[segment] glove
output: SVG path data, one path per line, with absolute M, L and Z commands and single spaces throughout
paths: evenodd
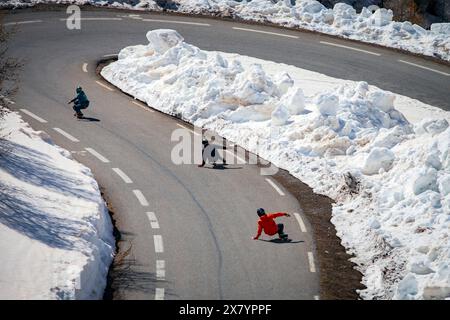
M 287 213 L 285 213 L 286 218 L 287 217 L 290 217 L 291 215 Z

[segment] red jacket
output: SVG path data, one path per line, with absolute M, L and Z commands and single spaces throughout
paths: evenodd
M 272 236 L 278 232 L 278 227 L 274 219 L 281 216 L 285 216 L 287 214 L 285 213 L 279 212 L 281 213 L 264 214 L 266 215 L 261 216 L 259 220 L 258 221 L 258 229 L 257 234 L 254 239 L 258 239 L 262 232 L 262 229 L 268 235 Z

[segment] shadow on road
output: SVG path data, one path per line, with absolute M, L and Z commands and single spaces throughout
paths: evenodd
M 227 165 L 219 164 L 218 165 L 209 167 L 210 166 L 206 167 L 208 166 L 202 167 L 206 169 L 221 170 L 227 170 L 240 169 L 244 168 L 242 166 L 238 167 L 231 167 Z
M 266 240 L 264 239 L 257 239 L 264 242 L 267 242 L 279 244 L 291 244 L 300 243 L 304 243 L 304 241 L 302 240 L 297 240 L 285 241 L 277 238 L 277 239 Z
M 77 119 L 81 121 L 92 122 L 100 122 L 100 120 L 96 118 L 90 117 L 84 117 Z

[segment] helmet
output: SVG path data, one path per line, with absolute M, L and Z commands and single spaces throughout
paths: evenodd
M 79 93 L 82 91 L 81 85 L 80 87 L 79 85 L 76 89 L 76 92 Z
M 260 217 L 264 215 L 265 215 L 265 210 L 263 208 L 259 208 L 257 211 L 258 216 L 260 216 Z
M 208 140 L 204 139 L 203 138 L 202 143 L 203 145 L 207 145 L 208 144 Z

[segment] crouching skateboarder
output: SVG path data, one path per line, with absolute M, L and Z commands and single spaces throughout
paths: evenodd
M 73 109 L 75 112 L 74 116 L 78 118 L 82 118 L 83 117 L 83 113 L 81 111 L 82 109 L 86 109 L 89 105 L 89 101 L 86 95 L 80 86 L 76 87 L 76 92 L 77 96 L 75 98 L 68 102 L 68 104 L 69 104 L 73 102 L 74 104 Z
M 278 213 L 266 214 L 264 209 L 260 207 L 257 211 L 258 216 L 260 217 L 258 221 L 258 226 L 257 235 L 252 239 L 256 240 L 259 238 L 263 230 L 268 235 L 272 236 L 278 233 L 279 239 L 284 241 L 288 241 L 288 234 L 284 234 L 284 225 L 280 223 L 281 224 L 276 224 L 274 219 L 278 217 L 285 216 L 289 217 L 290 215 L 287 213 Z

